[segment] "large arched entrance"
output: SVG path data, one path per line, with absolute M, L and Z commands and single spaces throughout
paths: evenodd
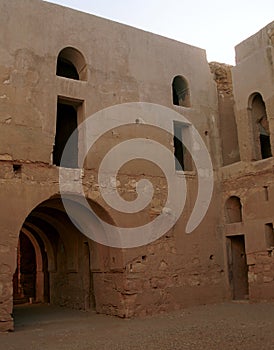
M 26 218 L 21 229 L 18 242 L 17 257 L 17 267 L 13 279 L 13 286 L 14 304 L 23 303 L 45 302 L 55 305 L 82 310 L 94 309 L 96 301 L 93 276 L 94 272 L 105 272 L 109 270 L 115 258 L 111 252 L 111 248 L 99 245 L 81 233 L 74 225 L 66 213 L 60 197 L 54 196 L 38 205 Z M 100 211 L 102 215 L 108 222 L 112 220 L 105 210 L 97 204 L 93 203 L 97 212 Z

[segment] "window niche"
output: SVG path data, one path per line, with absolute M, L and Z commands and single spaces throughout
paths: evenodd
M 184 144 L 184 140 L 190 144 L 189 140 L 190 136 L 190 127 L 186 124 L 180 122 L 174 121 L 173 123 L 174 135 L 173 139 L 174 145 L 175 168 L 176 171 L 192 171 L 193 169 L 193 163 L 191 155 L 187 148 L 186 148 Z
M 87 80 L 87 68 L 86 61 L 84 57 L 81 52 L 74 48 L 70 47 L 65 47 L 67 48 L 62 49 L 58 55 L 56 69 L 56 75 L 67 78 L 77 80 Z
M 242 205 L 239 197 L 236 196 L 232 196 L 228 198 L 225 204 L 225 208 L 226 220 L 227 223 L 233 223 L 242 222 Z
M 176 105 L 186 107 L 190 107 L 190 98 L 189 85 L 186 79 L 182 76 L 179 75 L 174 77 L 172 84 L 172 89 L 173 105 Z
M 266 248 L 269 249 L 274 247 L 274 238 L 273 223 L 269 223 L 265 224 L 265 238 Z
M 272 153 L 270 139 L 269 123 L 268 121 L 265 104 L 262 97 L 259 93 L 255 93 L 250 96 L 249 101 L 249 110 L 251 115 L 253 136 L 253 152 L 254 156 L 253 156 L 255 160 L 264 159 L 272 157 Z

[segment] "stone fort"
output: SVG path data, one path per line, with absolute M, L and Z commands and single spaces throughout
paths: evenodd
M 205 50 L 88 14 L 38 0 L 13 0 L 0 2 L 0 123 L 1 127 L 0 152 L 0 331 L 13 330 L 13 305 L 19 303 L 38 302 L 126 317 L 142 316 L 174 310 L 197 304 L 215 303 L 227 300 L 246 300 L 257 301 L 274 299 L 274 235 L 273 231 L 274 181 L 274 21 L 236 46 L 236 65 L 232 66 L 215 62 L 208 63 Z M 184 210 L 173 227 L 160 237 L 145 245 L 126 248 L 109 246 L 87 237 L 70 219 L 65 209 L 60 195 L 59 176 L 60 165 L 68 169 L 69 176 L 77 182 L 80 178 L 85 198 L 96 215 L 106 222 L 129 229 L 154 220 L 162 213 L 167 197 L 167 180 L 160 166 L 145 159 L 132 159 L 121 166 L 115 180 L 115 186 L 121 198 L 130 202 L 137 198 L 136 183 L 146 177 L 153 185 L 154 192 L 150 203 L 138 213 L 123 213 L 109 206 L 102 196 L 98 182 L 98 170 L 103 157 L 119 143 L 135 138 L 148 138 L 164 145 L 174 156 L 171 172 L 174 176 L 185 180 L 187 188 Z M 70 151 L 70 156 L 62 162 L 62 153 L 69 137 L 85 119 L 109 107 L 132 102 L 141 102 L 162 106 L 187 118 L 190 124 L 172 123 L 173 135 L 143 122 L 113 128 L 102 135 L 88 151 L 82 167 L 78 164 L 81 151 L 81 135 L 76 133 L 74 146 Z M 186 233 L 186 226 L 195 205 L 198 191 L 198 171 L 189 152 L 183 145 L 192 124 L 199 133 L 211 157 L 214 183 L 210 205 L 203 219 L 191 234 Z M 99 224 L 91 228 L 95 235 L 103 234 Z

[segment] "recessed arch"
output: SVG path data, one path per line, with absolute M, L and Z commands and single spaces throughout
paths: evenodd
M 101 304 L 105 297 L 100 296 L 102 283 L 101 279 L 102 273 L 111 273 L 112 269 L 121 263 L 122 250 L 104 246 L 95 242 L 83 235 L 66 214 L 60 195 L 57 194 L 35 206 L 25 219 L 21 229 L 21 235 L 24 234 L 30 242 L 36 255 L 35 272 L 33 270 L 33 277 L 36 281 L 36 296 L 33 300 L 39 302 L 45 301 L 55 305 L 65 306 L 70 308 L 81 309 L 87 309 L 94 308 L 98 311 L 104 312 L 104 308 Z M 100 217 L 110 223 L 115 224 L 113 220 L 107 211 L 97 203 L 87 199 L 88 202 L 97 214 L 101 213 Z M 80 202 L 78 196 L 73 196 L 69 199 L 79 205 Z M 98 224 L 91 225 L 91 229 L 98 228 Z M 49 297 L 45 297 L 47 286 Z M 88 217 L 82 216 L 83 220 L 88 220 Z M 102 230 L 97 234 L 102 234 Z
M 187 79 L 181 75 L 176 75 L 178 76 L 175 76 L 172 82 L 172 93 L 173 105 L 176 105 L 186 107 L 190 107 L 190 96 L 189 85 Z
M 265 103 L 262 96 L 259 92 L 255 92 L 249 96 L 248 103 L 248 110 L 250 115 L 252 131 L 252 135 L 253 157 L 254 160 L 264 159 L 272 157 L 272 152 L 271 147 L 270 136 L 269 123 Z
M 34 301 L 37 297 L 37 271 L 41 269 L 41 264 L 38 244 L 33 240 L 31 236 L 26 232 L 21 231 L 19 236 L 17 250 L 17 267 L 15 272 L 13 276 L 13 301 L 17 304 Z
M 24 225 L 22 229 L 22 231 L 24 227 L 26 229 L 34 235 L 36 240 L 40 240 L 38 239 L 40 238 L 44 245 L 44 250 L 47 255 L 48 259 L 48 263 L 47 267 L 49 272 L 55 272 L 57 267 L 56 266 L 56 253 L 53 246 L 45 232 L 38 227 L 45 226 L 45 223 L 41 224 L 34 223 L 29 220 L 28 221 L 24 223 Z
M 87 66 L 86 61 L 82 53 L 78 49 L 71 47 L 64 47 L 59 53 L 57 58 L 56 71 L 56 75 L 76 80 L 87 80 Z
M 229 223 L 233 223 L 242 222 L 242 206 L 240 198 L 236 196 L 231 196 L 226 200 L 225 207 L 226 222 Z
M 40 302 L 44 302 L 46 298 L 45 291 L 46 285 L 45 287 L 44 268 L 44 263 L 41 248 L 37 240 L 30 231 L 25 228 L 22 228 L 22 233 L 24 234 L 28 237 L 32 244 L 35 250 L 36 262 L 35 286 L 36 291 L 35 296 L 35 301 Z

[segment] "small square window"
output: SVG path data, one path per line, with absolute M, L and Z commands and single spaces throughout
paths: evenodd
M 17 177 L 21 177 L 22 167 L 22 165 L 20 164 L 13 164 L 13 172 L 16 178 Z

